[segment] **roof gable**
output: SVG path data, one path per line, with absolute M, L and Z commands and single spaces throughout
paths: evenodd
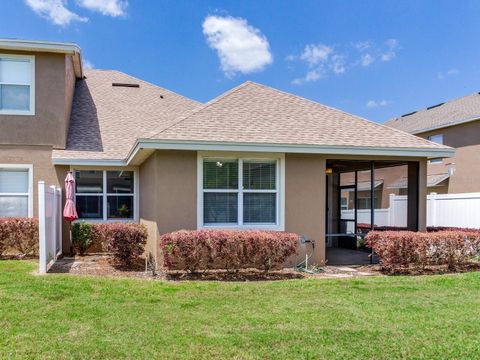
M 386 148 L 415 148 L 419 149 L 448 148 L 409 134 L 375 123 L 327 106 L 253 82 L 246 82 L 202 106 L 170 126 L 149 138 L 158 140 L 248 143 L 299 145 Z
M 199 103 L 170 91 L 117 71 L 103 70 L 86 70 L 86 80 L 77 81 L 70 120 L 70 124 L 66 150 L 54 150 L 53 158 L 113 159 L 124 160 L 137 139 L 144 137 L 148 137 L 166 127 L 170 126 L 175 119 L 190 112 L 200 105 Z M 120 84 L 138 84 L 139 87 L 114 86 Z

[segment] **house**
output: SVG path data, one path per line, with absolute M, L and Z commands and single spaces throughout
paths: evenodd
M 246 82 L 204 104 L 117 71 L 83 69 L 80 47 L 72 44 L 2 39 L 0 45 L 0 216 L 36 216 L 36 183 L 40 180 L 61 187 L 66 173 L 73 170 L 76 180 L 75 198 L 79 216 L 88 221 L 134 221 L 144 223 L 150 232 L 146 250 L 158 257 L 158 239 L 160 234 L 181 229 L 222 228 L 283 230 L 297 233 L 315 242 L 313 262 L 325 263 L 326 239 L 346 234 L 346 228 L 353 220 L 341 218 L 339 193 L 341 173 L 404 165 L 408 170 L 408 226 L 412 231 L 425 229 L 427 177 L 427 160 L 454 156 L 454 149 L 257 83 Z M 299 257 L 305 256 L 306 245 L 302 245 Z M 69 237 L 64 234 L 64 246 L 68 247 Z
M 474 93 L 460 98 L 441 103 L 388 120 L 385 125 L 407 132 L 434 142 L 456 148 L 455 157 L 431 160 L 428 163 L 428 192 L 435 192 L 440 194 L 451 193 L 459 193 L 480 192 L 480 93 Z M 404 180 L 400 178 L 389 186 L 405 189 Z

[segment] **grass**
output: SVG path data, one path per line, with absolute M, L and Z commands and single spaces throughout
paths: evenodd
M 342 358 L 346 359 L 441 358 L 480 358 L 480 273 L 417 277 L 384 277 L 336 280 L 322 280 L 314 279 L 271 282 L 229 283 L 201 282 L 168 282 L 59 275 L 39 276 L 31 275 L 36 266 L 34 262 L 0 261 L 0 358 L 71 358 L 88 359 L 153 358 L 157 359 L 172 358 L 209 359 L 213 358 L 258 359 L 303 359 Z

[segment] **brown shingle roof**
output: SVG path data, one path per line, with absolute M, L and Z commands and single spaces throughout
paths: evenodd
M 390 128 L 294 95 L 252 82 L 246 82 L 204 105 L 173 125 L 149 138 L 160 140 L 197 141 L 249 143 L 325 146 L 342 146 L 384 148 L 449 149 L 445 147 L 395 129 Z
M 385 125 L 411 133 L 415 134 L 435 129 L 459 124 L 467 121 L 480 119 L 480 95 L 477 93 L 469 95 L 440 104 L 408 114 L 388 120 Z
M 199 103 L 165 89 L 117 71 L 105 70 L 85 70 L 86 79 L 77 81 L 73 103 L 66 150 L 54 150 L 53 159 L 96 159 L 121 160 L 125 159 L 136 140 L 143 137 L 148 137 L 164 128 L 169 126 L 179 116 L 183 116 L 198 107 Z M 138 88 L 112 86 L 112 83 L 140 84 Z

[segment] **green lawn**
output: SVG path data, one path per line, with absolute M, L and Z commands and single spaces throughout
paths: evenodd
M 64 275 L 35 276 L 30 273 L 36 268 L 33 262 L 0 261 L 0 358 L 71 358 L 100 359 L 139 358 L 146 359 L 181 358 L 200 359 L 204 358 L 267 359 L 367 358 L 378 359 L 409 358 L 480 358 L 480 273 L 443 276 L 413 277 L 384 277 L 340 280 L 296 280 L 271 282 L 230 283 L 196 282 L 169 283 L 154 281 L 79 277 Z

